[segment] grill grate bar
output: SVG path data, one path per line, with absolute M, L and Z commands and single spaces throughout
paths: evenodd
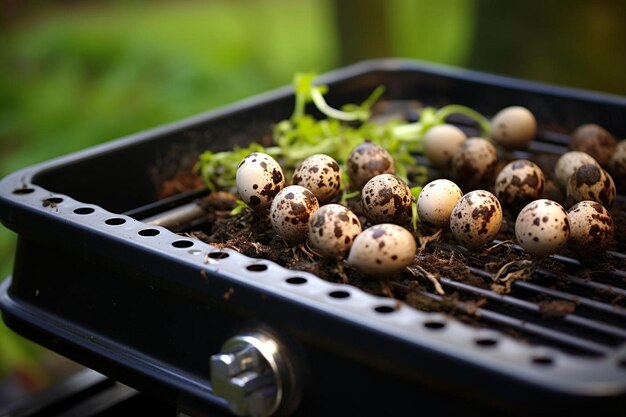
M 529 154 L 530 156 L 534 153 L 544 153 L 556 155 L 562 154 L 564 152 L 564 148 L 562 145 L 545 142 L 532 141 L 528 146 Z
M 543 339 L 558 343 L 591 354 L 604 356 L 610 354 L 613 349 L 604 345 L 541 326 L 527 321 L 482 308 L 468 305 L 459 301 L 454 304 L 460 311 L 515 330 L 524 333 L 542 337 Z M 437 302 L 442 302 L 443 298 L 439 295 L 424 291 L 417 291 L 421 295 Z M 393 287 L 401 286 L 404 291 L 415 291 L 407 286 L 397 284 Z
M 571 138 L 569 134 L 557 132 L 552 130 L 546 130 L 540 129 L 537 133 L 537 140 L 541 140 L 552 143 L 559 144 L 563 147 L 568 148 Z
M 531 290 L 531 291 L 564 299 L 595 309 L 614 314 L 626 318 L 626 310 L 620 308 L 615 306 L 575 295 L 530 283 L 523 281 L 515 281 L 512 285 L 514 287 L 518 287 Z M 476 275 L 491 279 L 491 274 L 479 268 L 468 266 L 471 272 Z
M 626 296 L 626 289 L 621 288 L 605 284 L 600 283 L 587 279 L 576 277 L 572 275 L 554 271 L 541 267 L 537 267 L 536 272 L 540 273 L 548 277 L 559 279 L 563 279 L 564 278 L 571 282 L 580 286 L 586 287 L 594 290 L 598 290 L 616 294 L 617 295 Z
M 619 317 L 626 318 L 626 309 L 593 300 L 588 298 L 570 294 L 565 292 L 548 288 L 524 281 L 516 281 L 513 285 L 522 289 L 544 294 L 573 302 L 578 305 L 581 305 L 593 309 L 619 316 Z
M 488 299 L 511 305 L 530 312 L 541 314 L 541 308 L 537 304 L 523 300 L 507 295 L 497 294 L 492 291 L 479 288 L 469 285 L 454 281 L 448 278 L 440 278 L 441 283 L 458 290 L 469 292 L 483 296 Z M 561 318 L 567 322 L 590 330 L 605 333 L 605 334 L 626 339 L 626 330 L 613 326 L 573 314 L 566 314 Z
M 563 279 L 564 278 L 578 285 L 590 288 L 596 290 L 604 291 L 626 296 L 626 289 L 606 284 L 600 283 L 587 279 L 583 279 L 566 273 L 554 271 L 541 266 L 537 266 L 536 271 L 546 276 L 559 279 Z M 582 266 L 582 264 L 575 259 L 565 257 L 561 255 L 551 255 L 550 258 L 557 260 L 571 263 L 576 266 Z M 504 243 L 500 240 L 494 240 L 493 244 L 503 244 L 518 251 L 523 251 L 523 248 L 517 244 L 508 243 Z M 608 271 L 605 273 L 619 277 L 620 278 L 626 274 L 626 272 L 618 270 Z M 495 256 L 494 259 L 498 259 Z
M 559 279 L 566 279 L 573 283 L 591 290 L 598 290 L 619 295 L 626 296 L 626 289 L 621 288 L 606 284 L 596 282 L 589 279 L 580 278 L 566 273 L 553 271 L 544 267 L 537 266 L 535 272 L 539 273 L 547 277 Z M 441 248 L 451 251 L 457 251 L 460 250 L 447 243 L 435 241 L 437 242 L 431 242 Z M 488 272 L 478 268 L 474 268 L 472 271 L 478 275 L 487 278 L 492 279 L 492 275 Z M 493 244 L 502 244 L 522 251 L 523 249 L 519 245 L 515 244 L 505 243 L 500 240 L 494 240 Z M 492 260 L 501 260 L 497 256 L 492 256 Z M 467 253 L 467 251 L 462 248 L 460 252 Z

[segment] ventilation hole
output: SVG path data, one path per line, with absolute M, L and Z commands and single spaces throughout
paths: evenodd
M 22 195 L 30 194 L 30 193 L 34 192 L 34 189 L 30 188 L 21 188 L 13 190 L 13 194 Z
M 626 358 L 623 358 L 619 359 L 617 364 L 619 368 L 626 370 Z
M 267 265 L 261 264 L 254 264 L 246 267 L 247 270 L 255 272 L 260 272 L 264 271 L 268 269 Z
M 110 218 L 104 221 L 108 225 L 121 225 L 125 223 L 126 221 L 125 219 L 115 217 L 117 218 Z
M 83 215 L 87 215 L 93 213 L 95 210 L 93 208 L 87 207 L 82 207 L 74 210 L 75 215 L 76 214 Z
M 156 236 L 161 232 L 157 229 L 143 229 L 138 232 L 139 235 L 146 237 L 151 237 Z
M 208 254 L 208 257 L 212 259 L 224 259 L 229 257 L 230 256 L 227 252 L 223 252 L 220 251 L 216 252 L 212 252 Z
M 177 240 L 179 241 L 174 241 L 172 244 L 173 247 L 180 248 L 188 248 L 192 246 L 193 246 L 194 243 L 192 241 L 186 240 Z
M 382 313 L 387 314 L 395 311 L 395 308 L 385 305 L 381 305 L 383 306 L 378 306 L 374 308 L 375 311 L 379 313 Z
M 496 339 L 490 338 L 482 338 L 475 340 L 475 342 L 478 346 L 485 347 L 493 347 L 497 345 L 498 341 Z
M 290 277 L 285 280 L 287 283 L 295 285 L 301 285 L 307 283 L 307 279 L 303 277 Z
M 429 328 L 427 329 L 437 330 L 442 329 L 446 326 L 445 322 L 439 321 L 427 321 L 424 323 L 424 327 Z
M 61 203 L 62 201 L 63 203 L 63 199 L 58 197 L 49 197 L 51 198 L 44 199 L 43 202 L 43 206 L 46 207 L 56 205 Z
M 350 297 L 350 293 L 346 291 L 334 291 L 329 293 L 329 296 L 333 298 L 342 299 Z
M 537 356 L 532 358 L 532 363 L 535 364 L 543 366 L 549 366 L 554 364 L 554 360 L 550 357 L 546 356 Z

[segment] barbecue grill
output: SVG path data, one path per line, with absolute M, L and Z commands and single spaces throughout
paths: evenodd
M 439 280 L 448 293 L 460 293 L 457 308 L 477 319 L 471 323 L 445 312 L 424 311 L 393 299 L 368 293 L 349 284 L 330 282 L 305 271 L 289 270 L 269 260 L 248 257 L 231 249 L 221 249 L 178 232 L 194 221 L 195 203 L 207 190 L 193 190 L 158 199 L 155 189 L 194 162 L 200 152 L 225 150 L 262 139 L 275 123 L 290 116 L 293 104 L 293 88 L 285 87 L 204 114 L 23 169 L 0 181 L 0 212 L 2 223 L 18 235 L 13 275 L 2 283 L 0 302 L 4 321 L 17 333 L 177 409 L 178 415 L 337 415 L 457 413 L 471 410 L 497 412 L 503 415 L 548 415 L 555 412 L 592 412 L 605 415 L 626 405 L 626 257 L 623 246 L 614 246 L 605 256 L 616 266 L 579 274 L 589 266 L 581 260 L 560 253 L 535 269 L 533 280 L 515 281 L 509 294 L 501 294 L 443 276 Z M 388 100 L 418 100 L 426 105 L 465 104 L 488 116 L 511 104 L 526 106 L 537 116 L 540 132 L 527 151 L 515 151 L 519 158 L 561 154 L 568 148 L 569 132 L 583 122 L 599 123 L 620 138 L 626 136 L 626 98 L 553 86 L 407 60 L 375 60 L 358 63 L 320 76 L 319 81 L 329 86 L 329 103 L 362 102 L 375 87 L 385 85 Z M 444 242 L 432 242 L 441 250 L 466 254 L 471 272 L 487 279 L 492 275 L 461 248 Z M 576 308 L 557 317 L 548 317 L 541 307 L 545 301 L 570 301 Z M 623 236 L 626 198 L 621 188 L 614 211 L 618 236 Z M 481 296 L 486 302 L 476 307 L 463 301 L 469 295 Z M 429 289 L 419 294 L 436 302 L 442 297 Z M 514 243 L 501 242 L 508 250 L 521 251 Z

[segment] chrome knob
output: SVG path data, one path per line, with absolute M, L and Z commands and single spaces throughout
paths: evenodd
M 223 345 L 220 352 L 211 356 L 210 361 L 212 387 L 215 394 L 226 400 L 231 411 L 238 416 L 244 416 L 263 417 L 275 414 L 279 409 L 284 408 L 287 393 L 294 395 L 295 379 L 294 372 L 284 346 L 280 345 L 272 336 L 260 331 L 255 331 L 238 335 L 227 340 Z

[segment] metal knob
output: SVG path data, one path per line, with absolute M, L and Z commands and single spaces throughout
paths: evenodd
M 285 347 L 276 342 L 273 337 L 263 332 L 257 331 L 238 335 L 227 340 L 222 347 L 220 353 L 211 356 L 210 360 L 211 372 L 211 381 L 214 393 L 227 401 L 231 412 L 239 416 L 265 417 L 275 414 L 280 409 L 284 409 L 288 398 L 285 394 L 294 395 L 295 380 L 293 368 L 290 363 Z

